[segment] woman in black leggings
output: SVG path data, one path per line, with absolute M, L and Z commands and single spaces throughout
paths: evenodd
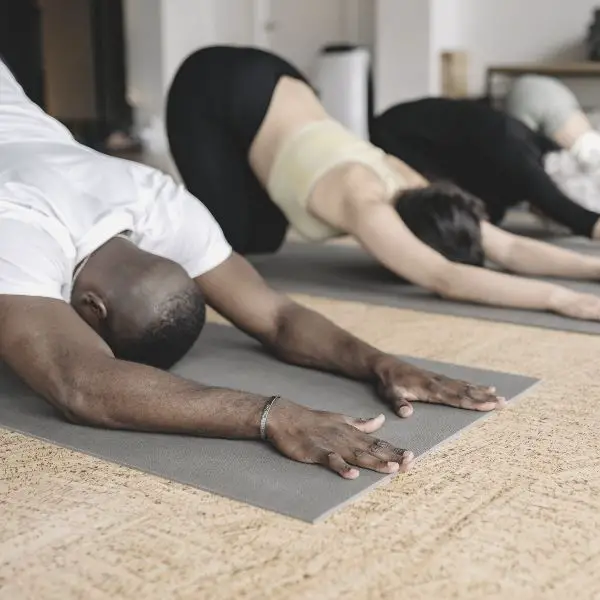
M 464 110 L 430 116 L 433 154 L 427 136 L 405 140 L 403 136 L 389 135 L 382 142 L 398 142 L 386 152 L 369 142 L 357 138 L 329 116 L 302 74 L 282 59 L 258 49 L 237 47 L 212 47 L 197 51 L 182 63 L 168 95 L 167 126 L 172 153 L 186 185 L 213 213 L 235 250 L 243 254 L 275 252 L 282 243 L 289 225 L 308 241 L 319 242 L 349 234 L 380 263 L 399 276 L 447 298 L 496 305 L 552 311 L 576 318 L 600 320 L 600 299 L 545 282 L 505 274 L 483 268 L 486 258 L 516 273 L 600 279 L 600 260 L 510 234 L 489 223 L 479 199 L 454 185 L 428 181 L 419 171 L 443 180 L 465 174 L 465 182 L 486 183 L 480 172 L 467 177 L 465 157 L 481 158 L 469 148 L 478 135 L 494 144 L 504 133 L 497 119 L 483 119 L 478 130 L 470 126 Z M 504 161 L 486 169 L 492 173 L 516 161 Z M 440 136 L 449 152 L 444 153 L 436 123 L 450 137 Z M 509 189 L 494 197 L 509 203 Z M 449 155 L 464 147 L 462 162 Z M 406 149 L 406 161 L 390 155 Z M 497 221 L 503 211 L 490 210 Z M 484 168 L 478 161 L 472 168 Z M 526 191 L 529 183 L 520 181 Z M 592 230 L 591 223 L 581 227 Z
M 271 200 L 249 165 L 248 156 L 252 142 L 267 112 L 275 88 L 281 77 L 288 76 L 306 83 L 304 76 L 294 67 L 275 55 L 256 49 L 244 49 L 244 56 L 250 55 L 251 61 L 241 60 L 240 49 L 231 47 L 215 47 L 203 49 L 191 55 L 179 69 L 170 88 L 167 105 L 167 127 L 170 149 L 178 169 L 188 189 L 201 199 L 220 224 L 229 242 L 237 252 L 245 254 L 274 252 L 281 246 L 289 225 L 282 212 Z
M 555 221 L 567 227 L 575 234 L 595 238 L 600 237 L 599 214 L 582 207 L 562 192 L 544 169 L 544 155 L 561 149 L 556 142 L 531 129 L 516 119 L 481 102 L 440 98 L 428 98 L 396 105 L 374 119 L 370 138 L 374 144 L 405 162 L 432 180 L 444 179 L 449 180 L 482 200 L 492 223 L 500 223 L 510 207 L 525 201 Z

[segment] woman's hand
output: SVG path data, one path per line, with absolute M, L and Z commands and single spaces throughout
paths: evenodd
M 577 319 L 595 321 L 600 321 L 600 297 L 592 294 L 586 294 L 560 287 L 552 295 L 550 302 L 552 311 L 564 316 Z

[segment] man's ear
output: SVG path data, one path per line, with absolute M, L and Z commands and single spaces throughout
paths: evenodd
M 102 328 L 103 323 L 106 321 L 108 311 L 105 302 L 95 293 L 91 291 L 86 291 L 79 298 L 76 306 L 74 307 L 78 313 L 95 331 L 99 332 Z
M 106 319 L 107 315 L 107 309 L 105 304 L 103 300 L 95 293 L 91 291 L 83 293 L 81 300 L 84 305 L 88 307 L 90 311 L 92 311 L 97 319 L 102 321 Z

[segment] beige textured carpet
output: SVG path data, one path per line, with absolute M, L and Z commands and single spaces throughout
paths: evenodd
M 321 524 L 308 525 L 7 432 L 0 433 L 0 600 L 232 599 L 237 598 L 318 599 L 500 599 L 600 599 L 600 345 L 600 338 L 324 300 L 299 298 L 370 341 L 389 351 L 540 377 L 545 380 L 518 404 L 481 424 L 416 465 L 415 469 Z

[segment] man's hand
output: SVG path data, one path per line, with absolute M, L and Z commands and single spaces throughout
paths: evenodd
M 421 402 L 446 405 L 454 407 L 485 412 L 505 407 L 506 399 L 495 395 L 495 388 L 475 385 L 464 381 L 452 379 L 435 373 L 420 369 L 390 356 L 383 356 L 376 366 L 377 383 L 380 396 L 391 404 L 392 408 L 397 415 L 404 418 L 412 415 L 413 409 L 411 402 Z
M 371 435 L 383 425 L 385 419 L 383 415 L 370 419 L 357 419 L 334 413 L 312 410 L 280 399 L 271 410 L 267 424 L 267 435 L 270 442 L 284 455 L 296 461 L 322 465 L 347 479 L 354 479 L 359 476 L 359 467 L 387 474 L 407 471 L 412 466 L 414 456 L 412 452 L 394 446 Z

